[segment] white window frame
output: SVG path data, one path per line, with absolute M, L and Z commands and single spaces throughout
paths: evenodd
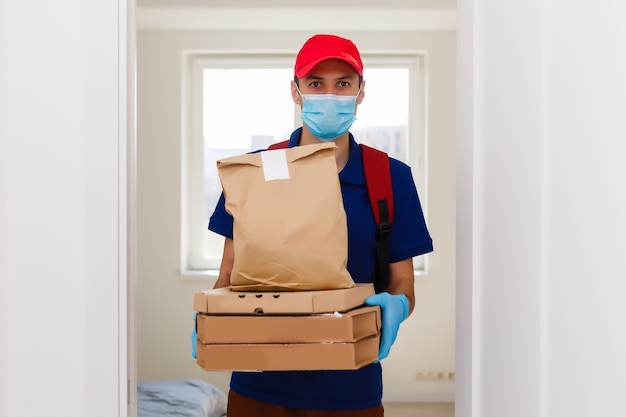
M 274 53 L 193 53 L 184 54 L 182 110 L 182 138 L 181 231 L 181 276 L 186 277 L 217 277 L 222 256 L 208 259 L 203 256 L 200 250 L 205 234 L 211 233 L 202 221 L 203 175 L 203 70 L 207 68 L 290 68 L 293 64 L 293 53 L 278 54 Z M 427 55 L 421 51 L 391 53 L 363 53 L 362 58 L 367 68 L 394 68 L 401 67 L 409 69 L 409 115 L 407 137 L 413 144 L 408 147 L 408 163 L 412 169 L 426 219 L 428 219 L 427 207 L 428 193 L 427 184 L 428 138 L 427 113 L 428 94 L 427 87 Z M 428 269 L 428 255 L 423 255 L 414 259 L 415 277 L 426 276 Z M 297 106 L 294 115 L 294 128 L 301 125 Z M 391 81 L 390 88 L 394 88 Z

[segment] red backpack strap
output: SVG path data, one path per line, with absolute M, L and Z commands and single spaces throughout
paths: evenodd
M 274 143 L 270 145 L 267 149 L 270 150 L 281 149 L 288 148 L 289 142 L 289 140 L 285 140 L 285 141 Z
M 378 230 L 377 237 L 377 278 L 374 284 L 376 288 L 377 292 L 384 291 L 387 287 L 389 283 L 389 264 L 387 242 L 387 237 L 390 232 L 393 219 L 393 196 L 389 158 L 386 153 L 371 147 L 361 144 L 363 163 L 366 182 L 371 206 Z

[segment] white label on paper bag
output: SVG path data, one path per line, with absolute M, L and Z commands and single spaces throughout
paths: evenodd
M 263 151 L 261 154 L 262 161 L 265 180 L 267 181 L 283 179 L 289 179 L 289 172 L 287 162 L 286 153 L 284 149 L 278 149 L 280 150 Z

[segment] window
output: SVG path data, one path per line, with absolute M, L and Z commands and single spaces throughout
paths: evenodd
M 208 221 L 221 193 L 221 186 L 217 173 L 216 161 L 221 158 L 265 148 L 272 143 L 288 139 L 292 131 L 301 124 L 298 107 L 291 100 L 290 83 L 293 77 L 292 56 L 258 55 L 245 57 L 195 55 L 189 57 L 187 95 L 187 129 L 184 133 L 187 139 L 183 152 L 185 159 L 183 181 L 182 270 L 184 274 L 217 275 L 222 254 L 223 238 L 207 230 Z M 421 56 L 363 56 L 365 63 L 365 99 L 358 109 L 357 118 L 350 130 L 358 141 L 388 152 L 391 156 L 411 165 L 423 205 L 426 195 L 424 175 L 425 167 L 424 83 L 420 71 Z M 424 270 L 425 263 L 423 255 L 415 260 L 416 274 Z

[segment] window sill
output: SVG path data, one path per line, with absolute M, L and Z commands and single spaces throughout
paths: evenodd
M 217 279 L 219 272 L 218 270 L 183 270 L 179 276 L 183 279 L 198 280 L 213 279 Z M 429 272 L 423 269 L 419 269 L 414 271 L 414 275 L 415 279 L 423 279 L 429 276 Z
M 179 276 L 183 279 L 198 280 L 204 280 L 209 279 L 213 280 L 217 279 L 219 271 L 217 270 L 182 270 Z

